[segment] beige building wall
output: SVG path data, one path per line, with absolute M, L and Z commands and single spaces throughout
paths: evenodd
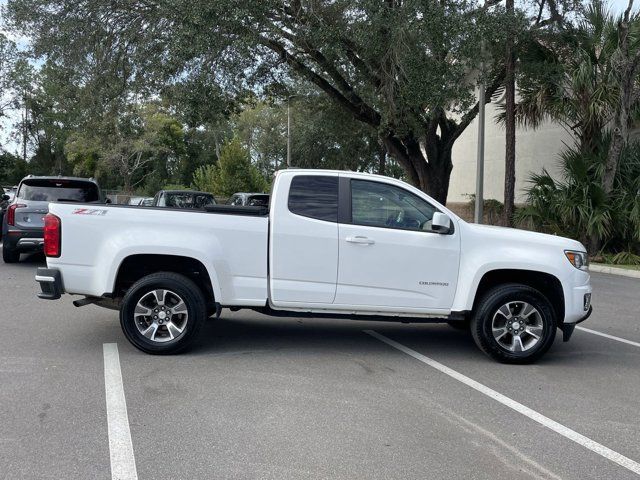
M 569 145 L 573 144 L 572 138 L 561 126 L 548 122 L 535 130 L 531 129 L 518 128 L 516 134 L 516 203 L 524 203 L 526 196 L 524 190 L 527 186 L 527 180 L 532 172 L 540 173 L 544 167 L 554 176 L 558 176 L 558 154 L 563 148 L 565 143 Z M 452 156 L 453 168 L 448 198 L 448 202 L 468 202 L 469 198 L 465 194 L 475 194 L 477 154 L 478 122 L 477 117 L 454 144 Z M 486 109 L 485 144 L 484 198 L 503 201 L 504 195 L 505 133 L 503 126 L 496 123 L 495 118 L 498 112 L 495 104 L 488 104 Z

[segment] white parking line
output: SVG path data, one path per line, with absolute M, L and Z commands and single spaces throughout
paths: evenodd
M 640 343 L 632 341 L 619 337 L 611 335 L 579 326 L 576 326 L 576 329 L 606 338 L 627 344 L 638 347 L 640 347 Z
M 640 464 L 629 458 L 545 416 L 534 410 L 462 374 L 438 362 L 376 332 L 371 330 L 365 330 L 364 332 L 451 377 L 523 415 L 552 430 L 570 440 L 635 473 L 640 475 Z
M 138 480 L 128 418 L 117 345 L 116 343 L 103 344 L 106 401 L 111 470 L 113 480 Z

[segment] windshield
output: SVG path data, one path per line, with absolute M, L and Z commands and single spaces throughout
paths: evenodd
M 21 185 L 17 195 L 19 199 L 31 201 L 75 201 L 85 203 L 99 201 L 99 194 L 97 186 L 94 183 L 75 180 L 57 179 L 31 179 L 24 181 Z

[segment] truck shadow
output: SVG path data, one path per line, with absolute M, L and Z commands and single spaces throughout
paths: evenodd
M 217 320 L 211 319 L 205 325 L 199 339 L 186 355 L 193 356 L 215 355 L 277 355 L 294 351 L 301 356 L 323 353 L 331 355 L 349 355 L 378 354 L 385 352 L 404 355 L 393 348 L 366 334 L 363 330 L 373 330 L 436 360 L 445 362 L 463 360 L 497 366 L 495 362 L 483 354 L 476 346 L 469 332 L 456 330 L 445 324 L 410 323 L 328 319 L 283 319 L 242 312 L 230 313 L 223 312 L 222 318 Z M 586 341 L 563 343 L 559 330 L 551 350 L 535 365 L 580 365 L 583 361 L 597 357 L 602 364 L 617 365 L 619 360 L 607 345 L 593 344 L 593 338 Z
M 26 268 L 44 266 L 46 265 L 46 258 L 42 252 L 35 252 L 33 253 L 23 253 L 21 256 L 20 262 L 10 265 L 20 268 Z

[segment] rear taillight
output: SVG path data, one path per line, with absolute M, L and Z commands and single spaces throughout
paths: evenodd
M 6 214 L 7 214 L 7 225 L 11 226 L 15 226 L 15 210 L 19 208 L 24 208 L 28 205 L 20 204 L 13 204 L 8 207 Z
M 44 216 L 44 252 L 47 257 L 59 257 L 61 253 L 61 222 L 58 217 L 50 213 Z

